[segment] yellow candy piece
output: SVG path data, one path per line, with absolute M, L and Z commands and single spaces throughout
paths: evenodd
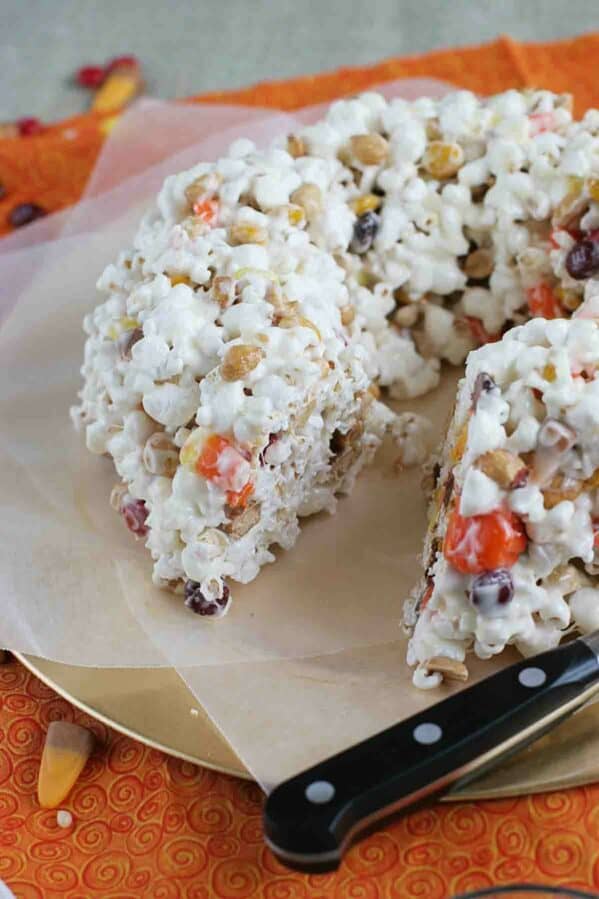
M 143 87 L 143 80 L 138 66 L 123 66 L 115 69 L 111 72 L 95 94 L 91 107 L 94 111 L 103 112 L 115 110 L 124 106 L 133 100 Z
M 49 726 L 43 751 L 38 778 L 38 800 L 41 808 L 54 808 L 60 805 L 68 795 L 84 767 L 92 751 L 94 744 L 94 735 L 83 727 L 65 721 L 54 721 Z
M 112 340 L 117 340 L 121 335 L 127 331 L 133 330 L 139 326 L 139 322 L 137 319 L 127 316 L 119 318 L 118 322 L 111 324 L 107 330 L 107 336 Z
M 295 204 L 291 204 L 286 207 L 287 209 L 288 220 L 290 224 L 294 226 L 298 226 L 304 223 L 305 219 L 305 214 L 304 209 L 300 206 Z
M 200 454 L 207 436 L 205 428 L 196 428 L 187 438 L 180 451 L 179 456 L 180 463 L 190 470 L 194 472 L 196 462 Z
M 590 196 L 593 201 L 599 202 L 599 178 L 591 178 L 587 183 L 587 188 Z

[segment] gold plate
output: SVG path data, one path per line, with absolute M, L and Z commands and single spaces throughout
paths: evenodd
M 174 669 L 102 669 L 71 666 L 35 657 L 17 654 L 21 662 L 44 682 L 75 705 L 118 731 L 167 753 L 215 770 L 246 779 L 252 778 L 232 748 L 213 724 Z M 543 738 L 489 773 L 446 798 L 453 800 L 507 797 L 566 788 L 599 780 L 599 703 L 594 703 L 563 723 Z

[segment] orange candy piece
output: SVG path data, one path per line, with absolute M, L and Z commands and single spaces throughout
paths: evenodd
M 205 442 L 201 453 L 196 463 L 196 472 L 208 480 L 212 480 L 219 477 L 220 473 L 218 464 L 221 453 L 226 449 L 231 447 L 231 443 L 225 438 L 219 435 L 214 434 L 207 438 Z
M 499 509 L 486 514 L 463 517 L 455 507 L 450 516 L 446 532 L 443 549 L 444 556 L 453 567 L 465 574 L 477 574 L 498 568 L 511 567 L 526 548 L 527 539 L 523 523 L 515 514 L 507 510 Z
M 92 751 L 94 744 L 94 736 L 90 731 L 78 725 L 62 721 L 52 721 L 49 726 L 43 751 L 38 780 L 38 798 L 41 808 L 56 808 L 68 795 L 84 767 Z
M 554 319 L 562 316 L 562 309 L 556 296 L 550 285 L 545 282 L 540 282 L 527 290 L 527 299 L 530 310 L 533 316 L 548 319 Z
M 231 449 L 238 454 L 240 461 L 244 460 L 242 453 L 225 438 L 220 435 L 213 434 L 205 442 L 201 453 L 196 463 L 196 472 L 208 480 L 215 481 L 219 479 L 222 487 L 227 485 L 222 483 L 223 476 L 220 466 L 220 457 L 224 450 Z M 253 484 L 248 481 L 240 491 L 226 490 L 226 501 L 228 506 L 233 509 L 244 509 L 254 490 Z
M 253 483 L 249 482 L 239 491 L 227 491 L 226 496 L 227 505 L 233 509 L 244 509 L 247 505 L 247 503 L 254 491 Z
M 193 204 L 193 214 L 198 217 L 206 224 L 210 226 L 215 226 L 217 219 L 219 206 L 216 200 L 208 198 L 200 199 Z
M 471 316 L 466 316 L 465 319 L 473 338 L 479 346 L 491 342 L 495 342 L 499 340 L 502 334 L 489 334 L 485 328 L 482 322 L 479 318 Z

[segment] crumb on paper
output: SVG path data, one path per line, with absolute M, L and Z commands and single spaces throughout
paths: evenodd
M 430 453 L 432 436 L 432 425 L 428 418 L 416 413 L 407 412 L 397 415 L 391 427 L 391 432 L 394 442 L 399 450 L 399 454 L 394 463 L 394 467 L 398 472 L 406 468 L 423 464 Z
M 63 809 L 59 809 L 56 815 L 57 825 L 61 828 L 65 829 L 70 827 L 73 823 L 73 819 L 72 814 L 68 811 Z

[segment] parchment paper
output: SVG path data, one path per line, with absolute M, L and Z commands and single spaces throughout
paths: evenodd
M 298 544 L 247 586 L 233 585 L 234 603 L 226 618 L 213 622 L 191 615 L 177 598 L 151 587 L 149 555 L 130 536 L 107 502 L 115 478 L 110 460 L 91 456 L 71 427 L 67 413 L 78 388 L 83 342 L 81 319 L 98 302 L 93 286 L 102 269 L 130 240 L 143 210 L 153 198 L 166 174 L 219 155 L 236 136 L 249 136 L 261 143 L 321 114 L 321 107 L 296 116 L 229 107 L 195 107 L 144 101 L 128 112 L 105 146 L 85 196 L 73 210 L 41 221 L 0 243 L 0 353 L 3 375 L 0 384 L 0 646 L 72 664 L 105 667 L 174 666 L 260 782 L 266 786 L 439 698 L 413 689 L 404 662 L 405 643 L 399 627 L 402 601 L 417 578 L 426 513 L 417 470 L 396 475 L 391 465 L 396 452 L 388 444 L 333 517 L 324 514 L 305 521 Z M 453 401 L 455 371 L 432 396 L 408 404 L 432 415 L 439 433 Z M 415 96 L 448 90 L 438 83 L 385 85 L 385 94 Z

